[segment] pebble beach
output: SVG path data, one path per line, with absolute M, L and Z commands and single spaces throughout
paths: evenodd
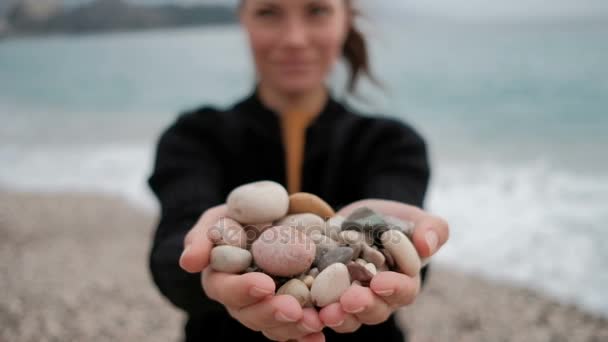
M 184 316 L 159 294 L 150 277 L 147 266 L 147 256 L 156 219 L 154 215 L 131 205 L 120 197 L 93 193 L 33 193 L 0 191 L 0 307 L 0 341 L 130 341 L 139 339 L 149 341 L 180 341 Z M 432 263 L 428 281 L 414 304 L 398 312 L 399 321 L 409 332 L 411 341 L 608 341 L 608 318 L 587 312 L 573 305 L 560 303 L 532 290 L 488 280 L 453 269 L 448 265 Z

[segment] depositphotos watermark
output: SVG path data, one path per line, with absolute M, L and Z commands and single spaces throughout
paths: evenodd
M 237 246 L 260 239 L 266 244 L 278 243 L 283 244 L 322 244 L 324 239 L 329 239 L 333 236 L 338 238 L 338 242 L 345 245 L 356 245 L 361 243 L 372 244 L 380 242 L 380 235 L 389 230 L 402 231 L 396 226 L 390 225 L 374 227 L 374 229 L 361 229 L 357 226 L 349 227 L 333 227 L 326 224 L 321 225 L 313 224 L 305 225 L 303 220 L 294 219 L 287 224 L 283 223 L 279 226 L 270 223 L 242 225 L 231 219 L 222 218 L 208 230 L 207 235 L 212 242 L 218 244 L 225 244 Z M 388 243 L 398 244 L 405 234 L 391 234 Z M 286 229 L 269 229 L 277 227 L 286 227 Z

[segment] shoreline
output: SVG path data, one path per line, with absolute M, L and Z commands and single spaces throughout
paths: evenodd
M 147 255 L 156 219 L 150 212 L 129 203 L 120 196 L 87 192 L 22 192 L 0 189 L 0 256 L 5 262 L 0 265 L 0 288 L 8 289 L 0 294 L 0 340 L 14 341 L 47 339 L 68 340 L 122 340 L 177 341 L 181 337 L 183 315 L 161 296 L 152 282 L 147 267 Z M 588 312 L 572 304 L 563 304 L 533 290 L 489 280 L 475 275 L 449 269 L 447 265 L 433 264 L 425 287 L 414 303 L 398 312 L 398 320 L 409 331 L 410 341 L 550 341 L 593 341 L 608 340 L 608 317 Z

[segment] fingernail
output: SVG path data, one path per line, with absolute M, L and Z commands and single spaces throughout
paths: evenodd
M 298 324 L 299 329 L 303 331 L 303 332 L 312 333 L 319 331 L 316 329 L 314 329 L 306 324 L 305 322 L 302 322 Z
M 392 295 L 393 293 L 394 295 L 394 291 L 393 289 L 389 289 L 387 290 L 373 291 L 377 294 L 381 296 L 387 297 Z
M 365 307 L 359 307 L 359 308 L 351 310 L 348 310 L 344 309 L 344 311 L 346 311 L 348 313 L 354 314 L 359 313 L 363 311 L 364 311 Z
M 326 324 L 327 326 L 332 328 L 341 326 L 344 322 L 344 320 L 342 320 L 334 324 Z
M 289 317 L 280 311 L 277 311 L 275 314 L 275 319 L 279 321 L 289 323 L 298 321 L 296 320 L 298 319 L 293 319 Z
M 254 286 L 250 290 L 250 295 L 254 297 L 260 298 L 268 296 L 272 294 L 272 291 L 271 291 Z
M 188 252 L 190 248 L 190 245 L 189 245 L 185 247 L 180 257 L 180 264 L 181 262 L 181 261 Z
M 431 254 L 434 253 L 437 247 L 438 242 L 438 238 L 437 234 L 433 231 L 428 231 L 425 235 L 425 239 L 427 243 L 429 250 Z

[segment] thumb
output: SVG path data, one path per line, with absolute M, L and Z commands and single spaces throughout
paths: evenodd
M 197 273 L 202 271 L 209 263 L 210 251 L 213 246 L 207 235 L 208 229 L 222 217 L 226 216 L 227 210 L 226 205 L 220 205 L 206 210 L 201 216 L 195 225 L 187 234 L 184 240 L 184 249 L 180 258 L 179 263 L 181 268 L 190 273 Z

